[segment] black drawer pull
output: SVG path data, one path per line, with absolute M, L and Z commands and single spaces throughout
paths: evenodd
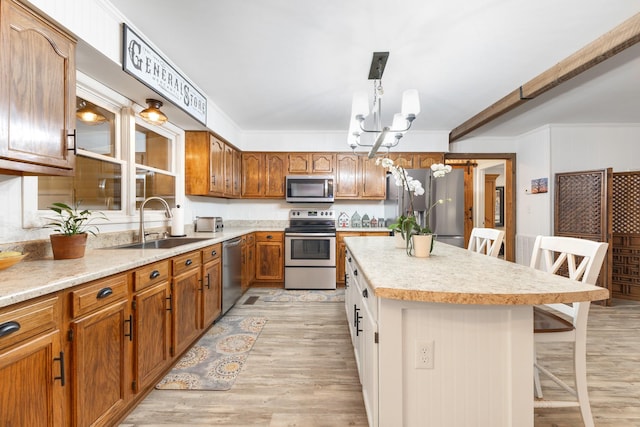
M 356 268 L 354 271 L 354 276 L 357 276 L 358 275 L 358 271 Z
M 187 266 L 190 266 L 192 264 L 192 260 L 191 259 L 187 259 L 185 262 L 186 267 Z
M 160 272 L 157 270 L 153 270 L 150 275 L 149 277 L 150 279 L 154 279 L 160 276 Z
M 265 237 L 268 239 L 273 239 L 273 236 L 271 235 L 269 235 Z
M 368 298 L 368 290 L 366 289 L 365 288 L 362 292 L 362 295 L 364 298 Z
M 217 255 L 217 251 L 216 250 L 212 250 L 211 252 L 211 256 L 215 256 Z
M 54 376 L 54 380 L 60 380 L 61 386 L 65 386 L 65 370 L 64 353 L 60 352 L 59 357 L 52 359 L 60 363 L 60 375 L 55 377 Z
M 102 299 L 112 295 L 113 291 L 112 288 L 108 287 L 102 289 L 97 293 L 96 298 L 98 299 Z
M 21 326 L 18 322 L 14 321 L 10 321 L 0 325 L 0 338 L 11 334 L 18 331 L 19 330 Z

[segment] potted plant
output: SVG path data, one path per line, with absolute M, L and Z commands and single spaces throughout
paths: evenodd
M 52 247 L 54 259 L 70 259 L 83 258 L 85 251 L 88 233 L 95 235 L 99 228 L 91 223 L 98 218 L 106 219 L 106 216 L 101 212 L 92 212 L 86 209 L 80 210 L 78 202 L 73 208 L 63 203 L 58 202 L 53 204 L 48 208 L 58 215 L 52 218 L 47 218 L 50 222 L 45 226 L 53 229 L 56 233 L 50 235 L 50 239 Z

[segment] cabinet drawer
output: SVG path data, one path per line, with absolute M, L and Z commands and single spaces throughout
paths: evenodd
M 176 276 L 182 273 L 193 268 L 199 267 L 201 264 L 201 260 L 200 251 L 194 251 L 178 256 L 177 256 L 172 259 L 173 269 L 173 276 Z
M 212 245 L 202 249 L 202 257 L 203 263 L 206 263 L 214 259 L 220 258 L 221 254 L 221 245 L 220 243 L 218 244 Z
M 283 241 L 283 233 L 281 232 L 255 232 L 255 237 L 256 241 L 263 241 L 261 242 L 268 241 Z
M 32 303 L 0 314 L 0 349 L 8 347 L 44 332 L 58 328 L 59 314 L 59 301 L 57 296 L 37 303 Z
M 127 298 L 128 293 L 127 284 L 127 274 L 122 274 L 98 281 L 71 292 L 72 312 L 72 317 L 76 317 L 81 316 L 120 299 Z
M 169 261 L 161 261 L 141 268 L 135 271 L 134 276 L 134 293 L 163 281 L 167 281 L 169 277 Z

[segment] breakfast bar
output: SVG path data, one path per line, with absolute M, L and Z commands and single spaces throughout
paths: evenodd
M 349 237 L 344 240 L 347 247 L 346 264 L 347 278 L 345 303 L 370 426 L 533 426 L 533 306 L 539 304 L 600 300 L 608 298 L 608 290 L 574 281 L 514 263 L 472 252 L 438 242 L 429 258 L 408 257 L 404 249 L 394 248 L 393 237 Z

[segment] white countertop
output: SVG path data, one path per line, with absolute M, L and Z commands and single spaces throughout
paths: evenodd
M 530 305 L 562 302 L 593 301 L 609 298 L 609 291 L 604 288 L 585 284 L 518 264 L 480 254 L 436 241 L 431 257 L 425 258 L 408 257 L 404 248 L 394 248 L 394 237 L 344 237 L 347 247 L 360 268 L 360 272 L 371 286 L 378 297 L 402 300 L 459 304 Z
M 191 233 L 187 236 L 208 239 L 168 249 L 87 249 L 84 257 L 79 259 L 65 260 L 58 260 L 48 259 L 32 261 L 23 261 L 5 270 L 0 271 L 0 307 L 4 307 L 9 305 L 52 293 L 128 270 L 237 237 L 255 231 L 273 231 L 265 228 L 225 228 L 223 232 L 211 233 L 203 232 Z

